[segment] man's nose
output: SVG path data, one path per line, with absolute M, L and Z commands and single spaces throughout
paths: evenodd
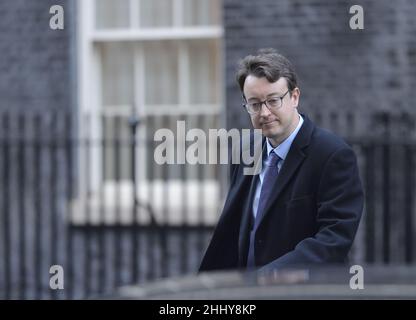
M 267 107 L 265 102 L 263 102 L 261 108 L 260 112 L 260 116 L 265 117 L 267 117 L 270 113 L 270 111 L 268 107 Z

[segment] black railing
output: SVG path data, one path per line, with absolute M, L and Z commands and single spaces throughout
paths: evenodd
M 158 165 L 154 163 L 153 153 L 157 144 L 153 139 L 154 131 L 161 127 L 175 128 L 177 120 L 186 120 L 187 128 L 213 128 L 218 125 L 216 117 L 207 115 L 149 117 L 142 119 L 126 116 L 90 116 L 80 122 L 74 115 L 57 113 L 20 115 L 7 112 L 1 115 L 0 142 L 0 209 L 1 236 L 0 241 L 0 298 L 36 298 L 55 299 L 78 298 L 108 294 L 121 285 L 136 283 L 154 279 L 195 272 L 218 217 L 226 187 L 221 182 L 227 168 L 216 165 Z M 413 263 L 415 259 L 414 233 L 415 195 L 414 163 L 416 143 L 411 135 L 399 137 L 392 134 L 392 123 L 388 117 L 378 119 L 382 133 L 360 137 L 352 135 L 347 139 L 357 153 L 366 199 L 361 238 L 357 238 L 353 252 L 356 262 L 379 263 Z M 51 290 L 49 286 L 49 267 L 56 264 L 64 268 L 64 290 Z

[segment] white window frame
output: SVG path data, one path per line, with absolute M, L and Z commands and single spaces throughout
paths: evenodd
M 130 28 L 112 30 L 96 29 L 94 0 L 78 0 L 77 5 L 79 19 L 77 24 L 78 48 L 78 107 L 79 135 L 81 139 L 87 138 L 97 141 L 101 136 L 101 123 L 100 116 L 103 112 L 101 98 L 102 89 L 100 85 L 101 73 L 100 53 L 97 44 L 104 42 L 130 41 L 134 43 L 134 106 L 126 106 L 126 110 L 134 108 L 137 115 L 141 118 L 147 115 L 168 114 L 172 112 L 172 108 L 152 108 L 152 112 L 144 110 L 145 102 L 143 73 L 144 59 L 143 48 L 140 44 L 147 41 L 164 40 L 178 40 L 180 53 L 179 70 L 179 77 L 186 77 L 188 66 L 186 56 L 187 52 L 184 40 L 195 39 L 215 39 L 221 41 L 223 37 L 223 26 L 214 26 L 192 27 L 180 25 L 182 12 L 180 5 L 183 0 L 174 0 L 174 26 L 170 28 L 138 28 L 139 0 L 130 0 Z M 75 208 L 73 218 L 74 223 L 82 224 L 86 222 L 86 203 L 87 187 L 93 193 L 88 207 L 93 210 L 90 217 L 92 224 L 99 219 L 97 190 L 102 184 L 102 151 L 98 145 L 92 149 L 90 162 L 94 164 L 94 170 L 87 171 L 84 151 L 81 147 L 79 154 L 79 197 L 73 204 Z M 123 183 L 121 181 L 121 203 L 131 203 L 131 183 Z M 187 85 L 182 85 L 179 94 L 179 106 L 189 106 L 189 89 Z M 207 105 L 204 109 L 206 113 L 221 114 L 225 102 L 220 101 L 219 105 Z M 193 109 L 186 107 L 182 110 L 177 108 L 173 114 L 184 113 L 191 114 Z M 137 154 L 136 158 L 144 165 L 147 155 L 143 152 Z M 144 126 L 138 126 L 138 136 L 146 139 Z M 91 115 L 91 126 L 85 126 L 83 122 L 86 114 Z M 143 184 L 142 176 L 137 178 L 145 194 L 150 187 Z M 174 181 L 167 192 L 174 195 L 177 187 Z M 207 182 L 210 192 L 218 193 L 216 187 Z M 206 222 L 214 224 L 217 217 L 208 217 Z M 108 193 L 115 193 L 115 187 L 108 184 Z M 218 90 L 224 98 L 222 85 L 218 84 Z M 192 191 L 196 188 L 191 183 L 187 188 Z M 144 167 L 137 169 L 137 175 L 144 171 Z M 176 221 L 174 216 L 172 223 L 183 223 L 183 221 Z M 131 218 L 127 217 L 124 222 L 128 224 Z M 148 222 L 148 218 L 144 217 L 142 223 Z M 112 223 L 111 217 L 105 223 Z M 183 79 L 179 79 L 184 83 L 190 83 Z M 171 201 L 175 201 L 177 197 L 173 196 Z M 197 110 L 198 114 L 202 114 L 201 110 Z M 87 133 L 86 127 L 90 129 Z

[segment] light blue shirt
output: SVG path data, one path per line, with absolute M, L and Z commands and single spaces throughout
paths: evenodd
M 297 126 L 293 132 L 279 145 L 275 148 L 271 145 L 268 139 L 266 139 L 267 147 L 267 156 L 270 152 L 274 152 L 282 159 L 278 163 L 278 171 L 280 172 L 282 166 L 289 151 L 293 141 L 297 135 L 304 121 L 302 117 L 299 114 L 299 122 Z M 261 190 L 265 172 L 266 165 L 263 161 L 262 170 L 260 174 L 258 183 L 256 187 L 255 194 L 253 201 L 252 209 L 254 217 L 256 217 L 258 206 Z

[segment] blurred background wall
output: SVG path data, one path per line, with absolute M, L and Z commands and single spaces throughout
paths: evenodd
M 364 216 L 351 255 L 351 263 L 413 264 L 415 257 L 414 159 L 415 155 L 414 92 L 416 60 L 415 21 L 416 7 L 412 1 L 320 1 L 155 0 L 76 0 L 56 1 L 5 0 L 0 3 L 0 189 L 0 298 L 80 298 L 109 293 L 121 285 L 195 272 L 220 214 L 227 188 L 227 167 L 219 165 L 198 164 L 156 165 L 153 153 L 158 144 L 153 138 L 158 128 L 169 128 L 177 135 L 178 121 L 184 121 L 186 129 L 200 128 L 206 132 L 211 128 L 249 128 L 249 118 L 241 106 L 241 95 L 234 79 L 237 60 L 264 47 L 274 47 L 292 61 L 298 73 L 301 92 L 300 109 L 318 124 L 343 136 L 355 148 L 366 193 Z M 49 289 L 49 267 L 54 264 L 63 265 L 65 272 L 65 290 L 58 291 Z M 349 8 L 358 3 L 364 8 L 364 30 L 351 30 Z M 64 8 L 64 30 L 51 30 L 49 8 L 57 4 Z M 182 153 L 192 142 L 175 145 L 175 140 L 168 140 L 168 145 Z M 219 149 L 211 141 L 207 150 Z
M 369 0 L 357 1 L 344 1 L 314 0 L 309 2 L 284 0 L 276 1 L 261 0 L 256 2 L 224 0 L 224 11 L 227 105 L 237 105 L 240 101 L 240 94 L 233 73 L 236 63 L 242 56 L 255 52 L 258 47 L 274 47 L 292 61 L 298 73 L 302 97 L 300 110 L 307 112 L 334 110 L 340 115 L 349 112 L 358 114 L 362 117 L 368 117 L 380 111 L 396 114 L 404 112 L 413 112 L 415 73 L 416 45 L 414 35 L 416 22 L 413 18 L 416 8 L 412 1 L 398 1 L 394 2 Z M 349 9 L 355 4 L 362 5 L 364 12 L 364 30 L 351 30 L 349 26 L 350 18 L 354 15 L 349 13 Z M 227 111 L 228 119 L 237 119 L 241 125 L 247 125 L 246 117 L 239 109 L 228 107 Z M 356 128 L 360 134 L 368 133 L 365 128 Z M 352 132 L 341 132 L 349 136 Z
M 20 111 L 41 110 L 46 113 L 51 110 L 68 111 L 66 110 L 76 111 L 75 70 L 76 72 L 75 22 L 74 1 L 56 1 L 52 0 L 32 1 L 18 0 L 20 1 L 2 1 L 0 5 L 1 23 L 0 21 L 1 50 L 0 68 L 1 72 L 0 81 L 0 110 Z M 49 28 L 49 20 L 52 16 L 49 12 L 49 8 L 54 4 L 63 5 L 65 9 L 65 29 L 57 32 Z

